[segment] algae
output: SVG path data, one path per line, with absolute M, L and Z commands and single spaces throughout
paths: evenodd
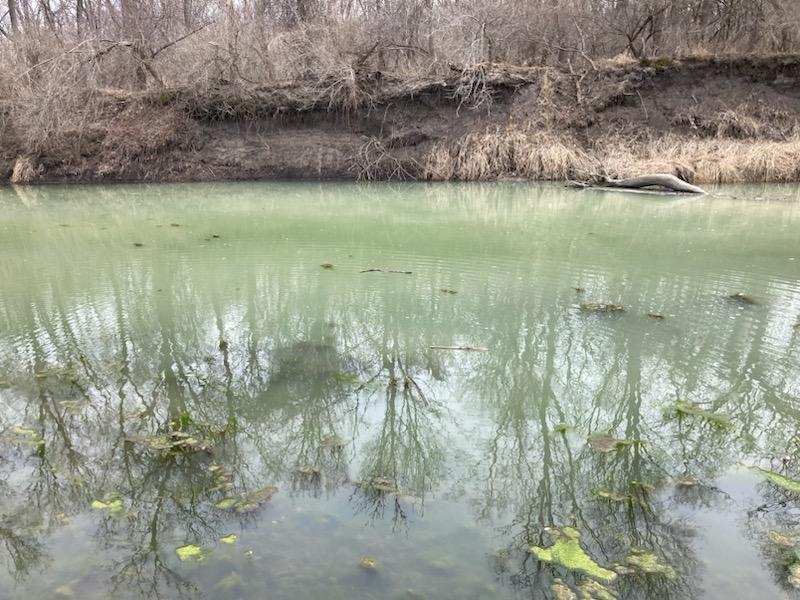
M 731 424 L 731 417 L 723 413 L 718 413 L 705 409 L 698 405 L 693 403 L 682 401 L 677 401 L 673 407 L 675 412 L 679 417 L 686 416 L 694 416 L 702 418 L 718 426 L 726 427 Z
M 276 486 L 266 486 L 255 491 L 235 496 L 227 497 L 215 503 L 215 507 L 222 510 L 233 510 L 238 513 L 248 513 L 256 511 L 269 501 L 278 490 Z
M 800 494 L 800 481 L 795 480 L 788 478 L 773 471 L 768 470 L 753 466 L 749 469 L 759 474 L 768 481 L 777 486 L 790 492 Z
M 91 506 L 93 509 L 105 511 L 114 515 L 121 513 L 124 509 L 122 501 L 119 499 L 110 499 L 106 501 L 98 500 L 92 501 Z
M 231 545 L 235 544 L 238 540 L 238 535 L 233 533 L 231 533 L 220 538 L 220 542 L 226 544 Z
M 193 560 L 197 561 L 201 561 L 206 557 L 207 552 L 199 546 L 192 544 L 188 544 L 183 546 L 176 548 L 176 553 L 181 561 Z
M 671 579 L 675 577 L 675 572 L 673 568 L 665 563 L 661 562 L 655 554 L 644 550 L 633 550 L 627 558 L 627 564 L 640 572 L 650 575 L 662 575 Z
M 618 577 L 616 573 L 599 565 L 584 551 L 580 544 L 580 533 L 572 527 L 548 528 L 546 530 L 554 540 L 553 545 L 546 547 L 533 546 L 528 549 L 539 561 L 561 565 L 569 570 L 583 573 L 605 582 L 612 582 Z

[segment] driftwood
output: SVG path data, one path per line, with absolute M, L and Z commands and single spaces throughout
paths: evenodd
M 569 186 L 583 188 L 590 187 L 635 190 L 641 190 L 645 188 L 657 187 L 670 192 L 698 194 L 706 194 L 705 190 L 697 186 L 691 184 L 671 174 L 648 174 L 642 176 L 624 179 L 612 179 L 605 177 L 599 177 L 595 180 L 589 183 L 583 182 L 569 182 Z

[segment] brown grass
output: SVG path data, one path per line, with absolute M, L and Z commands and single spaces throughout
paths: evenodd
M 800 135 L 784 141 L 723 139 L 700 139 L 688 140 L 671 135 L 635 142 L 618 138 L 597 140 L 596 149 L 584 149 L 576 139 L 545 133 L 526 134 L 518 131 L 499 131 L 479 135 L 471 134 L 453 142 L 435 145 L 426 157 L 424 171 L 426 178 L 433 180 L 486 180 L 511 176 L 540 180 L 588 179 L 600 174 L 616 178 L 629 177 L 649 172 L 671 173 L 687 180 L 700 183 L 791 182 L 800 180 Z

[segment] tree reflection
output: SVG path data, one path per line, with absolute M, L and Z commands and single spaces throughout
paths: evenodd
M 220 509 L 219 502 L 276 484 L 292 506 L 345 504 L 357 520 L 412 536 L 433 502 L 466 506 L 476 522 L 500 540 L 490 562 L 498 578 L 530 597 L 549 597 L 556 576 L 574 587 L 585 577 L 535 560 L 528 548 L 549 544 L 546 527 L 574 525 L 590 555 L 604 566 L 623 565 L 632 549 L 649 550 L 676 570 L 676 578 L 624 573 L 614 587 L 621 598 L 689 598 L 698 595 L 694 531 L 674 516 L 674 506 L 734 508 L 713 481 L 743 459 L 795 459 L 796 447 L 785 442 L 797 433 L 796 338 L 776 335 L 776 313 L 760 306 L 744 311 L 723 301 L 725 289 L 712 288 L 703 318 L 715 324 L 712 337 L 679 324 L 647 322 L 638 308 L 620 316 L 590 316 L 576 310 L 575 272 L 477 270 L 463 275 L 461 295 L 444 297 L 439 290 L 460 275 L 431 268 L 426 278 L 360 279 L 348 287 L 331 278 L 299 274 L 294 267 L 243 261 L 236 270 L 177 257 L 165 264 L 125 256 L 98 268 L 88 283 L 59 278 L 29 294 L 10 296 L 0 304 L 0 361 L 3 512 L 0 539 L 10 577 L 33 586 L 33 573 L 51 570 L 54 559 L 49 542 L 71 526 L 93 529 L 94 568 L 103 571 L 103 594 L 153 598 L 196 597 L 204 587 L 179 567 L 174 548 L 185 543 L 212 546 L 235 526 L 258 526 L 261 514 Z M 636 307 L 666 305 L 686 312 L 701 301 L 689 279 L 653 277 L 651 287 L 585 271 L 593 294 L 622 289 Z M 754 507 L 747 526 L 797 528 L 790 500 L 763 490 L 767 508 Z M 469 218 L 515 220 L 520 216 L 491 196 L 472 195 L 460 199 Z M 178 433 L 198 437 L 209 450 L 167 453 L 136 442 L 151 437 L 170 438 Z M 731 415 L 729 427 L 671 411 L 677 400 L 699 403 L 709 411 Z M 476 341 L 491 351 L 469 354 L 431 350 L 432 346 Z M 585 442 L 594 433 L 632 442 L 601 453 Z M 115 516 L 90 509 L 93 500 L 120 498 L 125 511 Z M 548 278 L 549 292 L 532 291 L 531 279 Z M 773 571 L 785 583 L 785 565 Z M 697 485 L 675 484 L 692 477 Z

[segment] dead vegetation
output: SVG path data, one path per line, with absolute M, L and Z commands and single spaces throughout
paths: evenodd
M 0 177 L 22 182 L 56 179 L 184 179 L 270 176 L 345 176 L 368 179 L 486 180 L 506 176 L 551 180 L 628 177 L 644 171 L 666 172 L 696 182 L 787 181 L 798 180 L 799 105 L 790 92 L 800 76 L 800 21 L 790 0 L 711 3 L 700 0 L 635 0 L 623 3 L 599 3 L 589 0 L 477 1 L 432 4 L 423 0 L 363 3 L 286 0 L 230 4 L 208 0 L 91 4 L 61 0 L 45 4 L 16 0 L 0 16 Z M 319 137 L 293 150 L 278 134 L 304 128 Z M 251 128 L 255 133 L 245 141 L 234 137 Z M 723 90 L 707 82 L 730 81 Z

